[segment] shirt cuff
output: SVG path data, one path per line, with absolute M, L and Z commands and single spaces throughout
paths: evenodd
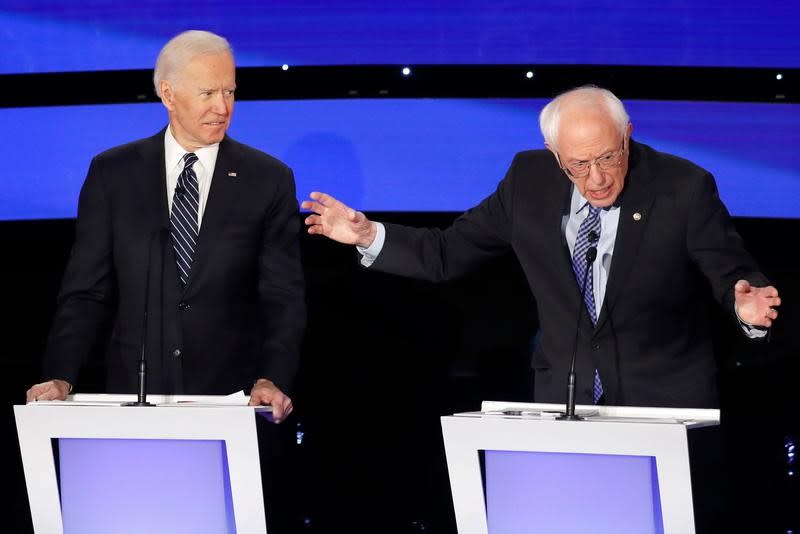
M 750 324 L 743 321 L 740 317 L 738 313 L 738 309 L 735 304 L 734 309 L 737 320 L 740 326 L 747 337 L 751 339 L 759 339 L 764 337 L 768 334 L 768 329 Z
M 382 250 L 385 240 L 385 228 L 382 223 L 376 222 L 376 236 L 371 245 L 365 248 L 364 247 L 356 246 L 357 250 L 362 256 L 360 262 L 362 266 L 367 268 L 371 266 L 374 261 L 375 261 Z

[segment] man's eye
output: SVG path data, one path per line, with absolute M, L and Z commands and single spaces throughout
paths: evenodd
M 578 171 L 581 171 L 587 168 L 588 164 L 588 162 L 579 162 L 571 164 L 571 168 L 572 168 Z

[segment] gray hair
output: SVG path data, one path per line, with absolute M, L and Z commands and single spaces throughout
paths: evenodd
M 587 85 L 570 90 L 559 95 L 546 105 L 542 110 L 539 117 L 540 129 L 545 141 L 549 146 L 556 147 L 555 141 L 558 136 L 562 107 L 566 100 L 586 105 L 603 105 L 611 118 L 617 124 L 621 135 L 625 134 L 627 126 L 630 120 L 623 104 L 611 91 L 591 85 Z
M 153 79 L 156 94 L 161 98 L 160 84 L 163 79 L 174 83 L 177 74 L 192 60 L 198 56 L 207 54 L 228 53 L 233 54 L 231 46 L 225 38 L 207 31 L 190 30 L 179 34 L 171 39 L 161 50 L 157 59 Z

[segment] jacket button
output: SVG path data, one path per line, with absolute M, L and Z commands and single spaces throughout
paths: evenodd
M 190 304 L 184 301 L 181 301 L 178 305 L 178 309 L 182 311 L 187 311 L 191 309 L 191 308 Z
M 182 352 L 181 353 L 181 349 L 174 349 L 172 353 L 173 357 L 177 358 L 181 356 Z
M 599 343 L 595 343 L 593 344 L 592 345 L 592 350 L 596 351 L 600 350 L 600 345 Z

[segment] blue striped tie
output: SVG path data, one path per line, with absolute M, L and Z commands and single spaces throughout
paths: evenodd
M 199 231 L 198 220 L 199 192 L 197 177 L 192 167 L 199 158 L 193 153 L 188 153 L 183 158 L 185 163 L 184 168 L 179 176 L 173 199 L 171 215 L 171 233 L 178 271 L 182 284 L 186 285 L 190 273 Z
M 586 253 L 589 248 L 594 245 L 600 234 L 601 229 L 600 220 L 600 209 L 587 203 L 588 215 L 580 225 L 576 239 L 572 260 L 572 267 L 580 289 L 584 297 L 585 304 L 593 325 L 596 325 L 597 319 L 593 288 L 593 272 L 586 274 L 587 266 Z M 593 401 L 596 405 L 603 395 L 603 388 L 597 368 L 594 375 L 593 392 Z M 586 279 L 586 288 L 580 287 Z

